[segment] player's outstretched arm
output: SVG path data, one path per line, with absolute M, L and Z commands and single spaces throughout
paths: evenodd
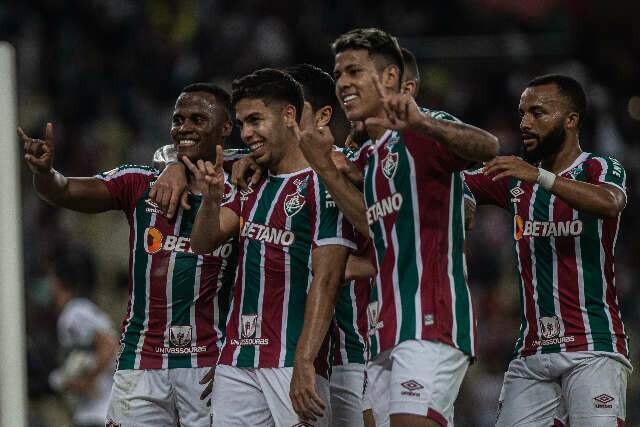
M 344 281 L 343 274 L 345 270 L 349 249 L 343 246 L 335 245 L 319 246 L 312 251 L 312 258 L 313 278 L 306 301 L 303 327 L 297 344 L 294 362 L 294 368 L 290 388 L 290 396 L 295 411 L 302 419 L 314 421 L 323 414 L 327 404 L 318 396 L 316 389 L 316 374 L 314 366 L 314 361 L 326 336 L 334 311 L 338 290 Z
M 374 117 L 366 119 L 367 126 L 377 126 L 389 129 L 399 130 L 410 129 L 420 132 L 434 139 L 458 156 L 464 159 L 474 161 L 488 161 L 496 156 L 499 151 L 499 142 L 497 137 L 482 129 L 463 123 L 436 119 L 421 112 L 413 97 L 408 94 L 386 94 L 376 73 L 372 73 L 373 82 L 381 98 L 385 114 L 384 118 Z
M 173 145 L 165 145 L 157 150 L 154 154 L 153 161 L 153 167 L 163 171 L 153 185 L 151 190 L 149 196 L 160 208 L 168 218 L 172 218 L 175 214 L 179 202 L 184 209 L 189 210 L 187 185 L 186 170 L 185 165 L 178 160 L 176 150 Z
M 484 171 L 485 175 L 495 174 L 494 181 L 500 179 L 511 177 L 530 183 L 538 183 L 576 210 L 594 215 L 600 218 L 608 218 L 615 217 L 624 209 L 626 201 L 625 194 L 618 188 L 610 184 L 602 183 L 598 185 L 569 179 L 555 175 L 550 172 L 540 169 L 515 156 L 500 156 L 485 165 Z
M 95 178 L 67 178 L 53 168 L 55 149 L 52 123 L 47 123 L 44 140 L 31 138 L 19 127 L 17 131 L 24 148 L 24 158 L 33 176 L 33 184 L 36 191 L 42 199 L 53 205 L 83 212 L 94 213 L 106 211 L 112 208 L 112 200 L 110 192 L 103 182 Z
M 205 254 L 210 253 L 226 241 L 239 229 L 239 216 L 230 209 L 220 206 L 224 192 L 224 172 L 222 168 L 223 155 L 221 146 L 216 146 L 216 161 L 215 165 L 208 161 L 198 160 L 195 165 L 185 156 L 182 160 L 194 176 L 194 190 L 202 194 L 202 201 L 194 223 L 191 235 L 191 249 L 198 254 Z
M 310 104 L 305 101 L 300 127 L 296 130 L 300 147 L 306 159 L 319 176 L 334 200 L 337 206 L 348 220 L 361 234 L 365 235 L 369 233 L 363 193 L 357 189 L 354 185 L 336 166 L 332 158 L 334 139 L 328 127 L 315 128 Z

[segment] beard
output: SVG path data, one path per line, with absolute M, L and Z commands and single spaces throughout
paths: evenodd
M 547 135 L 542 137 L 536 136 L 538 143 L 534 150 L 528 151 L 524 145 L 522 151 L 522 158 L 530 164 L 535 165 L 539 163 L 546 158 L 559 152 L 564 144 L 566 133 L 565 128 L 561 125 L 551 130 Z

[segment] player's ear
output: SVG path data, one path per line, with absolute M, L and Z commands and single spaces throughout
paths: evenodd
M 294 105 L 290 104 L 286 104 L 282 110 L 282 115 L 283 121 L 286 127 L 293 127 L 296 122 L 296 108 Z
M 397 92 L 398 87 L 400 87 L 400 71 L 397 65 L 393 64 L 389 64 L 383 69 L 381 81 L 383 86 L 393 92 Z
M 578 129 L 579 121 L 580 118 L 578 113 L 576 112 L 570 112 L 565 119 L 565 128 L 568 129 Z
M 331 106 L 328 105 L 321 108 L 315 112 L 314 118 L 315 126 L 320 127 L 327 126 L 332 116 L 333 111 Z
M 417 86 L 416 81 L 414 80 L 408 80 L 404 82 L 403 81 L 401 88 L 401 92 L 404 94 L 410 95 L 410 96 L 414 97 L 416 92 Z

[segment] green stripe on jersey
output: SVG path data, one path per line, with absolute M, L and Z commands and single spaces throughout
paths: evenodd
M 587 310 L 590 328 L 595 351 L 602 351 L 615 352 L 612 337 L 613 332 L 610 328 L 604 304 L 605 295 L 603 295 L 603 274 L 601 260 L 601 248 L 599 224 L 600 220 L 592 215 L 578 211 L 578 217 L 583 223 L 583 228 L 580 238 L 580 254 L 576 254 L 582 258 L 584 292 L 585 306 Z M 583 171 L 577 178 L 582 181 L 588 181 Z
M 127 329 L 124 332 L 124 345 L 118 361 L 118 369 L 135 369 L 136 351 L 146 316 L 147 294 L 146 296 L 147 269 L 150 257 L 145 250 L 145 230 L 150 223 L 152 215 L 148 213 L 143 209 L 135 208 L 135 215 L 136 229 L 133 274 L 133 302 L 132 311 Z
M 397 288 L 400 295 L 402 315 L 399 327 L 399 336 L 397 342 L 414 339 L 421 335 L 421 330 L 416 336 L 416 305 L 415 301 L 418 294 L 420 281 L 418 275 L 418 269 L 415 256 L 400 255 L 399 248 L 415 248 L 419 252 L 416 241 L 414 214 L 414 209 L 419 209 L 419 206 L 413 206 L 413 201 L 411 197 L 404 197 L 402 204 L 395 221 L 395 231 L 398 242 L 397 249 L 393 243 L 388 241 L 388 248 L 393 249 L 395 253 L 398 278 Z M 404 189 L 412 189 L 412 176 L 416 172 L 411 170 L 406 148 L 403 138 L 395 144 L 387 146 L 390 152 L 394 151 L 398 153 L 398 164 L 393 180 L 395 191 L 400 192 Z
M 349 281 L 346 285 L 341 287 L 338 296 L 335 311 L 336 319 L 339 329 L 344 332 L 344 340 L 341 344 L 346 353 L 346 360 L 342 360 L 344 364 L 349 363 L 365 363 L 365 357 L 364 353 L 365 349 L 364 344 L 361 340 L 357 326 L 357 320 L 353 312 L 357 309 L 354 285 L 355 287 L 355 281 Z
M 289 293 L 289 297 L 287 309 L 286 330 L 281 339 L 286 340 L 285 352 L 289 347 L 295 349 L 301 332 L 304 319 L 304 308 L 306 304 L 308 283 L 310 283 L 310 268 L 290 268 Z M 291 265 L 309 265 L 311 254 L 311 239 L 296 238 L 295 242 L 289 249 L 289 255 L 291 259 Z M 302 214 L 294 215 L 290 218 L 291 222 L 291 230 L 295 232 L 296 236 L 310 236 L 312 239 L 311 218 L 307 215 L 303 215 Z M 293 366 L 295 351 L 285 353 L 284 366 Z M 310 208 L 308 205 L 303 212 L 308 213 Z M 320 215 L 320 211 L 316 214 Z
M 559 313 L 555 313 L 554 294 L 553 249 L 549 238 L 533 238 L 534 248 L 536 287 L 540 317 L 549 317 L 556 316 L 560 317 Z M 535 191 L 535 198 L 533 208 L 533 220 L 544 221 L 551 221 L 549 211 L 551 194 L 538 185 Z M 561 351 L 559 343 L 542 347 L 542 353 L 552 353 Z
M 467 354 L 472 354 L 473 350 L 471 341 L 472 327 L 472 323 L 470 302 L 468 290 L 464 274 L 464 217 L 464 204 L 463 206 L 464 186 L 461 174 L 456 172 L 452 174 L 452 184 L 453 190 L 450 202 L 453 206 L 452 213 L 452 228 L 450 240 L 452 259 L 452 266 L 455 294 L 455 320 L 457 327 L 457 334 L 453 338 L 460 349 Z
M 246 251 L 244 255 L 243 290 L 243 299 L 242 303 L 241 314 L 258 314 L 259 310 L 258 304 L 261 285 L 260 283 L 251 283 L 252 280 L 259 280 L 263 275 L 260 270 L 260 261 L 264 258 L 262 242 L 251 239 L 245 239 L 246 243 Z M 244 221 L 250 221 L 254 223 L 266 224 L 268 214 L 282 184 L 282 181 L 278 180 L 270 179 L 263 190 L 261 195 L 256 202 L 258 206 L 254 208 L 255 210 L 252 218 L 245 218 Z M 238 354 L 236 366 L 254 367 L 255 363 L 255 346 L 241 346 Z

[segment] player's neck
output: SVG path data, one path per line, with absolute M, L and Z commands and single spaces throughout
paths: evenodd
M 273 165 L 269 166 L 269 172 L 273 175 L 279 175 L 292 173 L 309 167 L 309 163 L 307 162 L 299 148 L 296 147 L 286 151 L 283 157 Z
M 366 120 L 365 122 L 365 127 L 367 133 L 373 141 L 380 139 L 387 129 L 383 127 L 379 126 L 366 125 Z M 380 118 L 385 118 L 386 114 L 381 105 L 379 110 L 375 117 Z
M 558 152 L 543 159 L 541 166 L 545 169 L 550 171 L 553 173 L 558 173 L 563 171 L 570 167 L 573 163 L 582 153 L 577 137 L 570 138 L 563 144 L 563 148 Z

